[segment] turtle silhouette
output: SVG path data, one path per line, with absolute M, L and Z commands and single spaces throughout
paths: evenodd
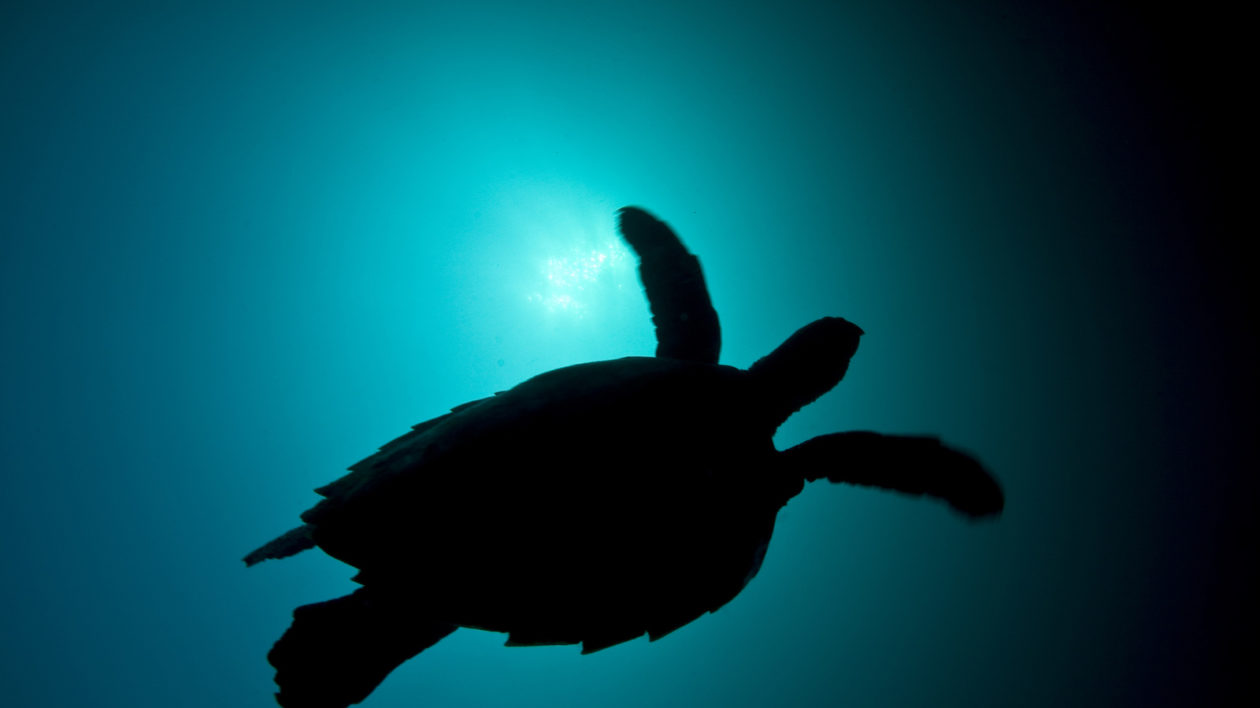
M 747 370 L 719 365 L 720 329 L 698 261 L 667 225 L 639 207 L 619 209 L 619 231 L 639 257 L 639 270 L 654 321 L 658 345 L 655 357 L 629 357 L 559 368 L 418 425 L 351 468 L 349 474 L 315 491 L 325 497 L 301 516 L 303 524 L 244 557 L 247 565 L 317 547 L 358 569 L 359 588 L 347 596 L 296 608 L 292 624 L 267 655 L 276 670 L 277 701 L 288 708 L 339 708 L 362 701 L 393 669 L 460 627 L 508 633 L 507 646 L 580 644 L 586 654 L 647 634 L 653 641 L 725 604 L 741 591 L 761 567 L 779 509 L 810 481 L 821 479 L 936 497 L 970 518 L 996 515 L 1005 502 L 999 485 L 975 459 L 930 437 L 846 432 L 817 437 L 781 452 L 771 437 L 789 416 L 840 382 L 864 332 L 843 318 L 827 317 L 808 324 Z

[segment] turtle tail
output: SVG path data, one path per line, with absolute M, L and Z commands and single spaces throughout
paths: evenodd
M 364 700 L 393 669 L 454 631 L 455 625 L 418 620 L 397 605 L 373 596 L 369 589 L 362 588 L 349 595 L 323 602 L 298 607 L 293 614 L 294 622 L 268 653 L 268 660 L 276 670 L 275 680 L 280 689 L 275 697 L 283 708 L 343 708 Z
M 248 567 L 267 559 L 278 559 L 294 555 L 302 551 L 315 547 L 316 543 L 313 538 L 313 526 L 306 524 L 289 531 L 250 553 L 243 559 Z

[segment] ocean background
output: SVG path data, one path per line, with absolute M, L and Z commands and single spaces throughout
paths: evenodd
M 294 524 L 319 487 L 413 424 L 558 366 L 654 351 L 652 328 L 629 253 L 615 240 L 614 209 L 638 203 L 670 223 L 702 261 L 724 332 L 723 363 L 745 367 L 813 318 L 843 315 L 867 331 L 845 381 L 779 430 L 780 448 L 838 429 L 935 434 L 980 456 L 1005 486 L 1008 507 L 998 522 L 968 523 L 939 503 L 816 482 L 784 509 L 761 574 L 729 605 L 652 644 L 644 638 L 584 657 L 576 647 L 502 648 L 503 635 L 463 629 L 394 672 L 364 707 L 1216 706 L 1231 689 L 1250 692 L 1256 623 L 1255 286 L 1241 243 L 1255 240 L 1255 220 L 1229 221 L 1242 188 L 1225 171 L 1240 162 L 1241 21 L 1197 5 L 1178 14 L 1007 2 L 235 2 L 15 2 L 0 10 L 0 704 L 22 708 L 274 706 L 266 653 L 298 605 L 348 593 L 352 569 L 316 551 L 245 570 L 241 556 Z M 601 467 L 556 450 L 553 463 Z

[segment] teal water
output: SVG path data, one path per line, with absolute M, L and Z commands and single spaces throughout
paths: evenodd
M 838 429 L 937 434 L 978 454 L 1004 483 L 1008 507 L 1000 522 L 969 525 L 937 503 L 815 483 L 783 511 L 762 572 L 733 603 L 654 644 L 641 639 L 584 657 L 574 647 L 506 649 L 501 635 L 461 630 L 391 675 L 364 706 L 1033 706 L 1206 705 L 1241 684 L 1241 640 L 1254 630 L 1254 469 L 1255 320 L 1243 269 L 1221 231 L 1220 105 L 1231 67 L 1198 45 L 1202 22 L 983 3 L 381 3 L 14 4 L 0 11 L 0 386 L 0 702 L 14 706 L 269 706 L 273 686 L 265 655 L 296 606 L 349 592 L 351 569 L 317 552 L 244 570 L 241 555 L 293 525 L 319 486 L 415 423 L 556 366 L 653 351 L 648 309 L 612 226 L 616 207 L 639 203 L 671 223 L 702 261 L 725 334 L 722 362 L 745 367 L 813 318 L 843 315 L 868 332 L 844 382 L 780 429 L 780 447 Z

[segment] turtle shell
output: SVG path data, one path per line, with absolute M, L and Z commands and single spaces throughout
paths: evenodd
M 662 358 L 634 357 L 567 367 L 535 377 L 506 392 L 467 405 L 417 427 L 352 468 L 351 473 L 319 491 L 327 497 L 303 515 L 321 549 L 361 570 L 356 580 L 375 590 L 403 595 L 410 607 L 438 622 L 511 633 L 509 644 L 583 643 L 588 652 L 648 633 L 656 638 L 724 604 L 738 593 L 759 568 L 779 508 L 794 491 L 777 476 L 771 426 L 763 423 L 747 372 L 725 366 Z

